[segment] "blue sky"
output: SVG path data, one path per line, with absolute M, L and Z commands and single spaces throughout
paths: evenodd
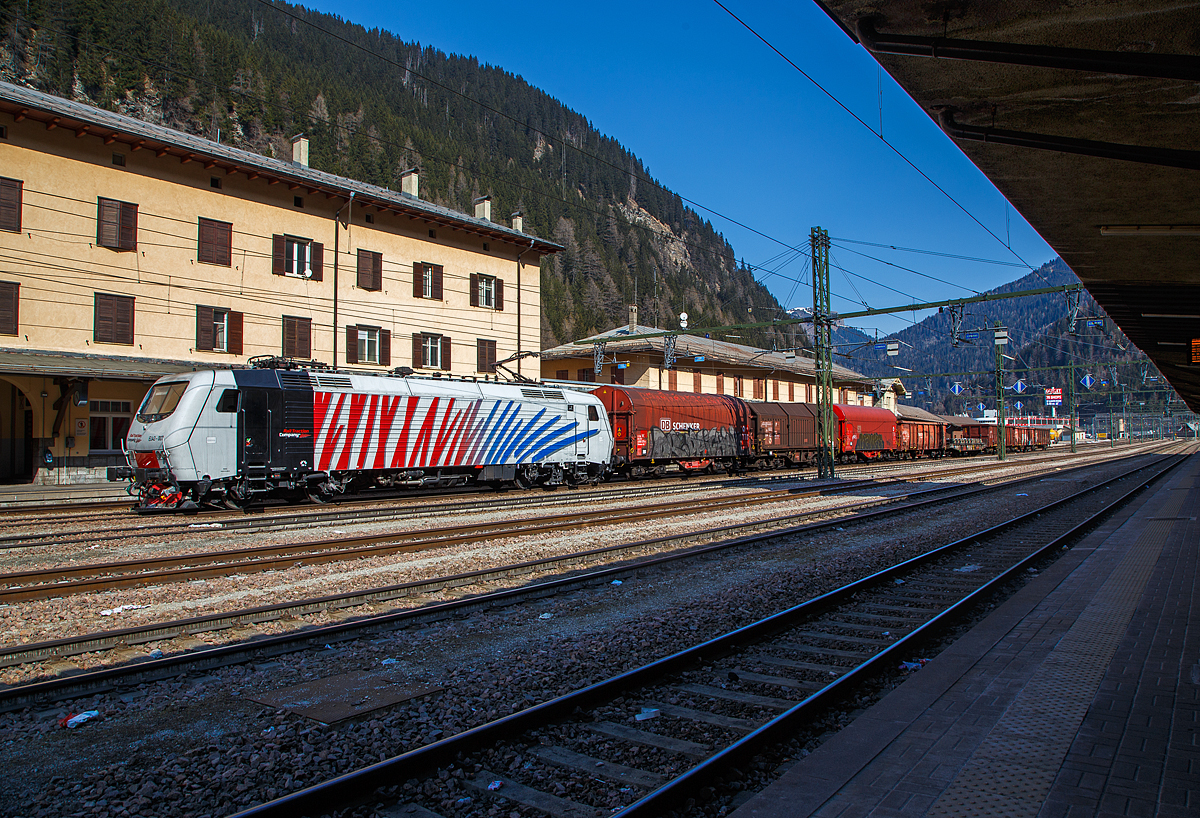
M 977 169 L 875 62 L 810 2 L 727 2 L 728 7 L 871 127 L 862 125 L 714 2 L 498 3 L 469 2 L 364 4 L 335 0 L 310 0 L 304 5 L 450 53 L 469 55 L 512 72 L 587 117 L 599 131 L 618 140 L 640 158 L 658 182 L 721 216 L 698 208 L 730 242 L 739 258 L 766 269 L 757 275 L 786 307 L 812 305 L 804 256 L 783 265 L 778 258 L 788 245 L 804 244 L 813 225 L 825 228 L 834 240 L 831 261 L 849 272 L 830 270 L 835 309 L 843 311 L 963 297 L 1012 281 L 1026 273 L 1022 260 L 1038 267 L 1055 254 Z M 921 317 L 908 314 L 850 322 L 868 331 L 892 332 Z M 845 240 L 891 245 L 1004 262 L 986 264 L 849 243 Z M 881 117 L 884 137 L 971 213 L 965 213 L 878 138 Z M 855 251 L 941 279 L 943 284 L 858 255 Z

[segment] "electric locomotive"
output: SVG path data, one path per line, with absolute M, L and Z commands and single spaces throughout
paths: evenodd
M 472 484 L 534 486 L 575 485 L 607 477 L 613 440 L 602 403 L 589 393 L 532 383 L 504 383 L 466 379 L 366 375 L 341 371 L 267 367 L 229 370 L 206 370 L 163 377 L 147 393 L 126 436 L 126 467 L 108 469 L 108 480 L 131 480 L 130 492 L 139 495 L 139 509 L 184 510 L 218 502 L 235 508 L 271 499 L 323 501 L 372 487 L 446 487 Z

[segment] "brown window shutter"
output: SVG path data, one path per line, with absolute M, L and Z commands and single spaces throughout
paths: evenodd
M 317 242 L 312 242 L 310 246 L 310 267 L 312 271 L 311 281 L 323 281 L 323 261 L 324 247 L 323 243 Z
M 379 364 L 386 366 L 391 366 L 391 334 L 389 330 L 385 329 L 381 329 L 379 333 Z
M 702 392 L 702 374 L 698 371 L 693 371 L 693 392 L 698 394 Z
M 119 247 L 119 222 L 120 212 L 119 203 L 113 200 L 101 198 L 98 202 L 97 235 L 97 244 L 104 247 L 115 248 Z
M 203 218 L 198 218 L 198 233 L 197 260 L 202 263 L 213 263 L 212 259 L 214 255 L 213 246 L 213 233 L 210 221 Z
M 197 305 L 197 312 L 196 349 L 211 351 L 213 347 L 213 320 L 214 316 L 212 307 Z
M 282 319 L 282 347 L 281 351 L 283 357 L 297 357 L 296 349 L 297 345 L 296 339 L 297 325 L 296 319 L 285 316 Z
M 120 296 L 114 296 L 116 303 L 114 310 L 114 320 L 113 325 L 115 342 L 125 344 L 134 344 L 134 299 Z
M 357 286 L 362 289 L 371 290 L 372 274 L 371 252 L 360 248 L 357 252 Z
M 234 312 L 230 311 L 228 315 L 227 342 L 227 348 L 229 353 L 239 356 L 243 354 L 243 344 L 244 314 L 241 312 Z
M 307 318 L 301 318 L 297 320 L 297 331 L 296 335 L 297 343 L 297 348 L 296 357 L 307 359 L 312 358 L 311 339 L 311 319 Z
M 475 307 L 479 307 L 479 275 L 473 272 L 470 276 L 469 290 L 470 306 Z
M 413 297 L 418 298 L 423 297 L 423 286 L 422 288 L 424 264 L 418 262 L 414 262 L 413 267 Z
M 346 362 L 349 364 L 356 364 L 359 362 L 358 355 L 358 333 L 357 326 L 353 325 L 346 325 Z
M 276 275 L 283 275 L 285 271 L 285 236 L 276 233 L 272 238 L 272 273 Z
M 441 369 L 447 371 L 451 371 L 451 352 L 452 354 L 451 338 L 447 336 L 441 336 Z
M 477 339 L 477 361 L 476 372 L 487 372 L 487 352 L 486 348 L 487 342 L 482 339 Z
M 376 252 L 372 254 L 372 284 L 371 289 L 375 291 L 382 291 L 382 262 L 383 258 L 381 252 Z
M 424 363 L 423 358 L 423 346 L 422 344 L 423 338 L 421 333 L 413 333 L 412 338 L 412 369 L 422 368 Z
M 130 203 L 123 202 L 119 204 L 120 216 L 120 231 L 119 248 L 123 251 L 132 251 L 136 249 L 137 243 L 137 225 L 138 205 Z
M 17 335 L 19 324 L 18 318 L 19 310 L 19 284 L 14 282 L 0 282 L 0 334 Z
M 216 233 L 214 243 L 214 249 L 217 255 L 217 259 L 216 263 L 226 266 L 232 266 L 232 223 L 226 223 L 214 222 Z
M 5 178 L 0 178 L 0 230 L 20 232 L 21 228 L 23 181 Z
M 100 343 L 111 343 L 113 336 L 113 325 L 112 304 L 105 295 L 95 293 L 94 300 L 94 341 Z
M 227 266 L 231 266 L 231 242 L 232 224 L 204 218 L 200 218 L 198 236 L 198 261 L 205 263 Z
M 678 380 L 677 371 L 672 369 L 668 371 L 668 391 L 678 391 Z
M 433 265 L 432 299 L 437 300 L 443 300 L 443 265 Z
M 495 281 L 495 310 L 499 311 L 503 311 L 503 299 L 504 283 L 502 279 L 498 278 Z

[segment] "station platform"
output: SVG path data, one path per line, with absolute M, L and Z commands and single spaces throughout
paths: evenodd
M 26 506 L 87 504 L 102 502 L 117 502 L 125 500 L 133 501 L 126 492 L 126 482 L 104 482 L 52 485 L 26 483 L 0 485 L 0 509 L 18 509 Z
M 1197 573 L 1200 536 L 1200 454 L 1193 454 L 1159 485 L 1108 521 L 857 719 L 732 813 L 737 818 L 830 818 L 994 815 L 1051 818 L 1200 815 L 1200 590 Z

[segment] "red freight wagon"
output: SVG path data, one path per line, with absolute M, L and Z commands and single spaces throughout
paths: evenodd
M 750 403 L 749 407 L 754 419 L 756 455 L 760 466 L 782 467 L 786 463 L 795 465 L 812 459 L 816 449 L 816 429 L 815 406 L 803 403 Z
M 728 396 L 662 391 L 604 384 L 591 393 L 600 398 L 607 410 L 614 434 L 614 468 L 634 476 L 655 472 L 671 471 L 679 468 L 698 471 L 712 468 L 735 469 L 739 461 L 751 454 L 751 417 L 745 402 Z
M 832 408 L 838 420 L 838 447 L 843 460 L 849 459 L 850 453 L 856 453 L 859 459 L 871 459 L 884 454 L 894 454 L 897 448 L 896 433 L 897 422 L 895 414 L 885 409 L 850 405 L 834 404 Z
M 899 453 L 902 457 L 939 456 L 945 447 L 946 428 L 945 424 L 929 421 L 922 421 L 907 419 L 900 419 L 897 424 Z

